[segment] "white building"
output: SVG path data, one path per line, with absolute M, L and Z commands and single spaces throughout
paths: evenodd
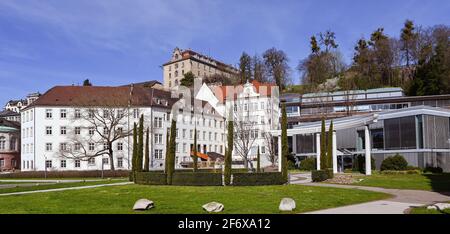
M 26 171 L 61 170 L 90 170 L 111 169 L 113 164 L 115 169 L 131 170 L 131 164 L 133 137 L 126 134 L 133 129 L 134 123 L 138 123 L 140 115 L 144 115 L 144 120 L 145 129 L 150 128 L 150 165 L 152 169 L 164 168 L 164 163 L 167 133 L 169 129 L 173 104 L 178 100 L 171 97 L 169 92 L 158 89 L 135 86 L 110 87 L 88 86 L 56 86 L 49 90 L 31 105 L 23 109 L 21 122 L 22 140 L 22 150 L 21 154 L 22 170 Z M 223 154 L 224 150 L 224 119 L 209 108 L 203 108 L 205 111 L 199 112 L 194 116 L 192 112 L 181 113 L 177 117 L 176 166 L 181 167 L 182 162 L 190 160 L 190 150 L 193 144 L 193 131 L 196 126 L 198 133 L 198 146 L 201 152 L 215 152 Z M 103 136 L 124 134 L 109 146 Z M 111 146 L 113 154 L 113 163 L 106 154 L 101 154 Z M 99 122 L 102 117 L 108 118 L 105 124 L 94 124 L 93 120 L 98 118 Z M 114 116 L 118 124 L 109 124 Z
M 242 162 L 246 151 L 248 151 L 248 157 L 252 162 L 254 167 L 256 167 L 256 159 L 258 147 L 260 149 L 261 161 L 261 167 L 271 166 L 270 154 L 276 157 L 277 153 L 275 146 L 277 142 L 270 142 L 271 137 L 268 131 L 279 129 L 279 119 L 281 115 L 279 104 L 279 88 L 272 84 L 263 84 L 255 80 L 239 86 L 214 86 L 208 87 L 204 84 L 196 98 L 210 102 L 212 106 L 219 111 L 222 116 L 227 117 L 230 115 L 230 110 L 232 110 L 234 125 L 235 138 L 233 153 L 233 161 Z M 247 132 L 250 136 L 249 140 L 239 140 L 239 136 Z M 235 124 L 240 121 L 244 124 Z

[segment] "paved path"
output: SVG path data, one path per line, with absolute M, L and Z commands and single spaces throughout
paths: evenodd
M 385 189 L 385 188 L 363 186 L 317 183 L 312 183 L 310 174 L 303 174 L 297 174 L 291 175 L 291 184 L 300 184 L 308 186 L 329 187 L 339 188 L 358 189 L 385 193 L 393 195 L 393 197 L 389 199 L 353 205 L 317 211 L 309 212 L 309 214 L 340 214 L 338 213 L 347 214 L 351 213 L 354 214 L 402 214 L 409 208 L 416 206 L 421 206 L 441 202 L 450 201 L 450 194 L 444 194 L 435 192 L 418 190 Z M 304 180 L 298 180 L 298 178 L 303 178 L 307 178 Z
M 93 188 L 110 186 L 123 185 L 133 184 L 133 182 L 120 182 L 118 183 L 104 184 L 85 186 L 72 187 L 64 188 L 51 189 L 41 190 L 29 191 L 17 192 L 1 194 L 0 195 L 1 196 L 21 195 L 25 194 L 40 193 L 51 192 L 60 191 L 71 190 L 86 189 Z

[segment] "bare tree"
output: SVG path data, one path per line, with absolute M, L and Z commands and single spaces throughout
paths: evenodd
M 130 130 L 124 129 L 127 123 L 129 112 L 127 108 L 117 107 L 109 107 L 105 108 L 84 108 L 76 109 L 72 119 L 72 126 L 76 126 L 69 132 L 71 141 L 69 146 L 64 147 L 60 147 L 59 151 L 62 158 L 67 158 L 76 160 L 87 161 L 90 159 L 107 155 L 109 158 L 111 170 L 115 170 L 113 152 L 114 154 L 113 143 L 132 134 Z M 80 131 L 84 131 L 83 135 Z M 86 135 L 86 130 L 88 131 Z
M 278 154 L 276 146 L 276 143 L 272 135 L 268 132 L 262 132 L 262 135 L 264 139 L 264 141 L 268 154 L 266 154 L 267 159 L 270 161 L 272 166 L 273 166 L 276 164 L 274 163 L 278 161 Z
M 252 169 L 254 168 L 251 159 L 249 158 L 251 150 L 258 136 L 258 130 L 256 127 L 257 123 L 251 113 L 250 109 L 252 108 L 248 98 L 245 98 L 243 102 L 237 105 L 238 110 L 234 112 L 234 120 L 233 120 L 235 136 L 234 137 L 234 148 L 238 155 L 242 157 L 244 164 L 245 168 L 248 169 L 248 165 Z

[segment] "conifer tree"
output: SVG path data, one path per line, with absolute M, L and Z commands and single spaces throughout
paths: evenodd
M 197 130 L 195 126 L 194 131 L 194 140 L 193 153 L 192 158 L 193 156 L 193 168 L 194 172 L 196 172 L 198 168 L 198 164 L 197 147 Z
M 231 184 L 232 164 L 232 155 L 233 145 L 234 129 L 234 125 L 233 121 L 229 121 L 228 123 L 227 136 L 227 145 L 225 155 L 224 175 L 225 185 L 229 185 Z
M 138 152 L 137 153 L 137 165 L 136 163 L 137 168 L 136 168 L 138 172 L 141 172 L 143 168 L 143 151 L 144 141 L 143 137 L 144 119 L 142 114 L 139 121 L 138 136 L 138 144 L 137 148 Z
M 257 173 L 260 173 L 261 172 L 260 167 L 260 150 L 258 145 L 257 156 Z
M 285 181 L 288 181 L 288 170 L 287 163 L 289 152 L 288 144 L 287 127 L 287 118 L 286 109 L 286 105 L 283 101 L 282 106 L 282 110 L 281 131 L 281 140 L 282 154 L 280 160 L 282 171 L 282 175 Z
M 167 171 L 167 184 L 170 185 L 172 184 L 173 172 L 174 174 L 175 168 L 175 157 L 176 137 L 176 123 L 175 119 L 172 119 L 171 127 L 170 132 L 170 140 L 169 147 Z
M 144 171 L 149 171 L 150 163 L 149 165 L 150 161 L 149 163 L 150 158 L 149 145 L 149 128 L 147 128 L 146 135 L 145 152 L 145 158 Z

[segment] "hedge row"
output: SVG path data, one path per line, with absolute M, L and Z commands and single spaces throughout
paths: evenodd
M 222 184 L 222 173 L 217 173 L 195 172 L 197 173 L 189 172 L 176 172 L 173 174 L 172 185 L 177 185 L 198 186 L 221 186 Z
M 265 185 L 278 185 L 285 184 L 287 181 L 284 180 L 281 172 L 268 172 L 264 173 L 234 173 L 233 176 L 232 185 L 237 186 L 244 186 Z
M 327 169 L 323 170 L 313 170 L 311 174 L 313 183 L 314 182 L 321 182 L 334 177 L 333 170 L 331 169 Z
M 379 172 L 382 174 L 420 174 L 422 173 L 421 170 L 405 170 L 401 171 L 393 170 L 386 170 Z
M 16 172 L 4 174 L 0 174 L 0 178 L 45 178 L 45 174 L 47 174 L 47 178 L 73 178 L 96 177 L 101 177 L 102 173 L 101 170 L 96 170 L 92 171 L 47 171 L 47 173 L 44 171 L 32 171 Z M 104 177 L 128 177 L 130 172 L 127 170 L 118 170 L 114 171 L 106 170 L 102 172 Z
M 145 172 L 136 172 L 135 177 L 136 175 L 136 183 L 139 184 L 158 185 L 166 185 L 166 175 L 165 173 Z

